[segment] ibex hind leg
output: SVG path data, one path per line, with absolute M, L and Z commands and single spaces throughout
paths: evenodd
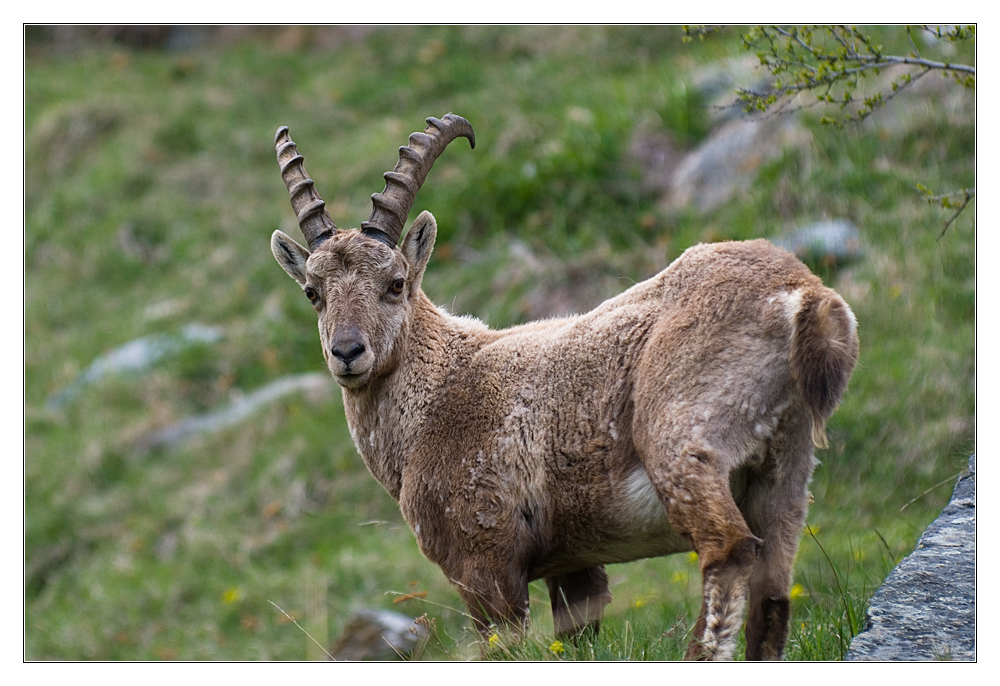
M 675 530 L 690 539 L 698 556 L 703 579 L 702 609 L 685 659 L 727 660 L 733 657 L 746 606 L 748 582 L 755 562 L 757 548 L 761 542 L 749 529 L 732 496 L 721 456 L 699 445 L 690 444 L 672 448 L 651 456 L 648 450 L 644 451 L 644 459 L 649 476 L 666 508 L 668 517 Z
M 552 609 L 556 635 L 560 637 L 575 636 L 585 632 L 598 633 L 605 606 L 612 600 L 604 565 L 598 565 L 580 571 L 546 578 Z
M 763 464 L 748 475 L 746 491 L 741 508 L 752 531 L 763 540 L 749 586 L 749 612 L 746 630 L 747 660 L 781 660 L 788 632 L 793 563 L 806 520 L 809 496 L 807 488 L 814 464 L 810 424 L 804 410 L 801 418 L 787 416 L 777 430 Z
M 747 602 L 748 584 L 754 562 L 757 543 L 754 539 L 744 539 L 742 543 L 737 545 L 726 560 L 703 568 L 703 595 L 701 612 L 695 626 L 692 640 L 685 654 L 686 660 L 731 660 L 737 647 L 739 631 L 742 626 Z

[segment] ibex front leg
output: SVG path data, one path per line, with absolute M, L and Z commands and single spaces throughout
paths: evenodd
M 477 630 L 484 640 L 488 640 L 496 628 L 505 629 L 522 636 L 526 632 L 528 617 L 528 587 L 525 575 L 504 567 L 505 561 L 493 560 L 488 562 L 478 561 L 467 565 L 463 579 L 454 581 L 460 595 Z
M 611 602 L 611 595 L 608 585 L 608 578 L 603 564 L 579 571 L 546 578 L 552 609 L 556 635 L 562 637 L 575 635 L 589 629 L 596 635 L 606 605 Z
M 699 564 L 703 579 L 703 595 L 701 613 L 695 625 L 692 640 L 685 655 L 685 659 L 727 660 L 732 658 L 746 607 L 748 584 L 753 569 L 760 540 L 752 534 L 735 503 L 730 492 L 727 475 L 720 473 L 716 456 L 704 449 L 688 446 L 671 457 L 647 459 L 646 466 L 652 482 L 665 506 L 672 525 L 677 531 L 690 539 L 699 557 Z

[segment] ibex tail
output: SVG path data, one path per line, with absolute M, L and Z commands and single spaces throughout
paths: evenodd
M 813 419 L 813 442 L 819 447 L 828 447 L 824 424 L 838 405 L 858 358 L 859 348 L 855 317 L 846 303 L 832 290 L 823 288 L 803 294 L 800 307 L 794 319 L 790 356 L 791 375 L 811 412 Z

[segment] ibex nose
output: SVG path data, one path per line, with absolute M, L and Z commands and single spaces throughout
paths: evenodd
M 349 366 L 352 362 L 364 353 L 366 349 L 360 333 L 356 327 L 352 327 L 344 332 L 337 332 L 332 343 L 331 354 L 342 362 L 345 366 Z

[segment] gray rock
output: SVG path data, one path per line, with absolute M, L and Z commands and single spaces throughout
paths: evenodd
M 398 660 L 411 655 L 427 638 L 428 632 L 425 627 L 416 623 L 412 618 L 391 611 L 359 610 L 353 613 L 335 645 L 331 648 L 330 653 L 335 660 L 347 660 L 351 661 L 370 660 L 380 661 L 391 660 Z
M 862 254 L 860 231 L 851 222 L 843 220 L 832 220 L 817 223 L 798 229 L 789 235 L 772 239 L 773 243 L 794 253 L 801 259 L 818 262 L 829 265 L 840 264 L 860 258 Z
M 58 409 L 77 395 L 83 388 L 113 374 L 138 373 L 150 368 L 165 357 L 175 354 L 190 346 L 215 342 L 222 338 L 222 332 L 220 328 L 197 323 L 192 323 L 185 326 L 179 335 L 155 334 L 133 340 L 114 349 L 96 359 L 66 387 L 59 392 L 49 397 L 47 404 L 52 409 Z
M 849 661 L 887 661 L 976 660 L 975 601 L 976 547 L 975 482 L 976 462 L 974 454 L 970 459 L 969 472 L 959 480 L 950 503 L 922 535 L 914 552 L 901 562 L 871 599 L 864 631 L 854 638 L 845 659 Z
M 678 147 L 670 134 L 655 124 L 656 117 L 649 117 L 638 122 L 629 147 L 629 158 L 640 171 L 642 189 L 661 194 L 660 206 L 665 209 L 689 206 L 706 213 L 750 189 L 759 168 L 781 155 L 790 147 L 806 148 L 813 138 L 796 116 L 748 116 L 738 104 L 736 90 L 740 87 L 762 88 L 772 78 L 751 55 L 743 58 L 723 60 L 696 68 L 690 75 L 690 88 L 697 91 L 709 115 L 712 130 L 708 137 L 692 150 L 686 151 Z
M 740 119 L 729 121 L 716 130 L 702 143 L 681 160 L 671 178 L 671 193 L 667 200 L 668 205 L 679 206 L 692 205 L 702 212 L 707 212 L 725 203 L 738 193 L 749 191 L 759 167 L 783 154 L 785 148 L 807 146 L 812 136 L 795 117 L 770 117 L 759 119 Z
M 260 409 L 292 393 L 301 392 L 327 395 L 333 390 L 334 382 L 327 372 L 313 372 L 283 377 L 244 396 L 237 396 L 226 406 L 210 413 L 188 417 L 157 431 L 148 434 L 139 441 L 137 452 L 144 453 L 155 447 L 173 447 L 195 435 L 214 433 L 242 422 Z

